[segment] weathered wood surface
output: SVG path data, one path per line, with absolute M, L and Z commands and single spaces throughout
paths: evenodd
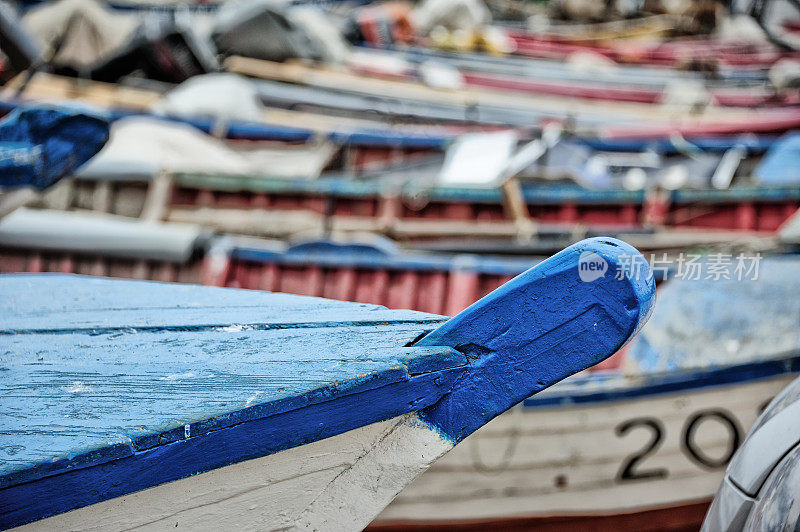
M 655 299 L 653 278 L 637 276 L 625 262 L 636 250 L 620 241 L 600 237 L 573 245 L 505 284 L 450 320 L 425 314 L 301 297 L 174 285 L 56 276 L 11 276 L 0 279 L 0 292 L 7 295 L 0 304 L 0 333 L 5 349 L 1 359 L 10 380 L 1 390 L 0 446 L 3 450 L 0 480 L 0 527 L 18 525 L 312 443 L 397 416 L 407 415 L 376 445 L 329 482 L 313 502 L 301 509 L 293 526 L 310 529 L 361 528 L 429 464 L 481 426 L 526 397 L 610 356 L 625 344 L 648 319 Z M 587 256 L 604 264 L 609 274 L 586 279 L 582 265 Z M 83 524 L 94 527 L 98 513 L 89 511 Z
M 432 404 L 448 389 L 464 364 L 464 355 L 447 348 L 407 348 L 402 346 L 441 322 L 441 318 L 414 312 L 391 312 L 381 307 L 284 295 L 197 287 L 58 276 L 35 277 L 20 275 L 0 279 L 0 339 L 5 377 L 0 396 L 3 405 L 0 438 L 2 467 L 0 505 L 3 525 L 19 523 L 17 513 L 30 515 L 63 485 L 54 474 L 74 470 L 77 483 L 92 478 L 102 484 L 89 494 L 77 488 L 61 510 L 167 481 L 321 438 Z M 265 421 L 298 409 L 307 412 L 303 419 L 285 418 L 281 427 Z M 30 493 L 38 498 L 19 504 L 28 487 L 45 484 Z M 340 403 L 331 399 L 349 397 L 360 398 Z M 116 464 L 114 477 L 104 464 Z

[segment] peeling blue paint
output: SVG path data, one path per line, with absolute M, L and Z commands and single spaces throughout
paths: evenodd
M 731 386 L 746 382 L 751 382 L 800 372 L 800 352 L 788 357 L 700 370 L 670 372 L 643 376 L 638 379 L 632 379 L 620 374 L 606 375 L 597 373 L 581 378 L 570 379 L 543 393 L 532 396 L 523 402 L 524 408 L 542 408 L 578 404 L 589 404 L 633 399 L 721 386 Z

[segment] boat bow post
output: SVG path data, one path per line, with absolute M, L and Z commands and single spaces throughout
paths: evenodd
M 569 247 L 516 277 L 409 345 L 416 348 L 451 348 L 461 353 L 467 358 L 464 369 L 438 401 L 402 418 L 384 438 L 352 467 L 336 478 L 298 520 L 301 529 L 355 529 L 365 526 L 408 484 L 462 440 L 495 417 L 537 392 L 614 354 L 640 330 L 651 314 L 655 300 L 655 283 L 644 257 L 632 246 L 612 238 L 603 237 L 584 240 Z M 359 493 L 359 516 L 354 514 L 348 503 L 354 493 Z
M 623 347 L 644 325 L 652 312 L 655 301 L 655 284 L 647 262 L 635 248 L 614 238 L 600 237 L 580 241 L 521 274 L 470 306 L 438 328 L 415 342 L 414 346 L 449 346 L 467 355 L 469 367 L 450 392 L 438 402 L 420 412 L 419 417 L 433 426 L 454 445 L 496 416 L 528 397 L 567 377 L 602 361 Z

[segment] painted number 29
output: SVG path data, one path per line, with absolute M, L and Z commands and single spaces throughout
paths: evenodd
M 682 430 L 681 447 L 683 454 L 696 464 L 709 469 L 723 468 L 730 460 L 741 442 L 742 434 L 740 427 L 732 414 L 720 409 L 714 409 L 697 412 L 688 418 Z M 669 472 L 664 468 L 645 468 L 641 466 L 645 459 L 657 451 L 663 441 L 665 430 L 662 423 L 656 418 L 645 417 L 629 420 L 617 426 L 615 430 L 617 436 L 622 437 L 634 430 L 646 430 L 650 432 L 651 436 L 647 443 L 640 449 L 630 455 L 623 461 L 617 477 L 619 481 L 665 478 Z M 725 452 L 721 457 L 713 457 L 706 454 L 697 441 L 696 437 L 697 431 L 702 424 L 710 421 L 716 422 L 721 425 L 728 434 Z

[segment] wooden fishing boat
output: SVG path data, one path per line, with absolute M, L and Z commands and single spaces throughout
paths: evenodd
M 353 132 L 354 128 L 369 133 L 369 129 L 387 130 L 386 121 L 391 120 L 394 137 L 450 136 L 472 126 L 530 129 L 556 120 L 569 122 L 576 133 L 586 136 L 635 137 L 639 130 L 647 129 L 646 138 L 668 138 L 672 135 L 695 136 L 748 132 L 761 133 L 776 133 L 797 127 L 800 119 L 795 109 L 756 109 L 709 106 L 699 110 L 694 106 L 667 106 L 621 102 L 600 105 L 595 101 L 553 96 L 537 96 L 474 88 L 467 91 L 433 89 L 419 84 L 379 79 L 293 64 L 279 64 L 243 58 L 228 58 L 228 70 L 256 77 L 271 78 L 256 83 L 258 95 L 269 107 L 258 121 L 265 125 L 295 127 L 294 136 L 310 137 L 313 132 Z M 116 89 L 112 86 L 88 84 L 66 79 L 54 80 L 41 76 L 41 83 L 29 84 L 24 94 L 28 98 L 74 98 L 107 106 L 116 101 Z M 121 99 L 115 106 L 134 105 L 136 109 L 148 109 L 161 97 L 160 93 L 136 89 L 134 94 Z M 253 124 L 233 136 L 253 134 Z M 213 121 L 206 120 L 206 130 L 213 130 Z M 611 119 L 616 126 L 606 126 Z
M 0 273 L 67 273 L 212 285 L 273 291 L 384 305 L 396 309 L 407 308 L 452 316 L 541 260 L 543 256 L 572 243 L 567 239 L 555 239 L 536 257 L 467 257 L 451 253 L 424 253 L 404 251 L 391 241 L 379 238 L 355 240 L 349 242 L 309 241 L 288 245 L 282 241 L 213 236 L 197 225 L 155 222 L 93 213 L 46 211 L 20 209 L 0 220 Z
M 758 107 L 772 105 L 796 105 L 799 101 L 797 91 L 777 91 L 764 80 L 734 83 L 730 80 L 724 83 L 678 72 L 667 75 L 644 77 L 627 72 L 617 72 L 618 67 L 587 66 L 582 68 L 593 75 L 581 74 L 581 67 L 564 65 L 561 69 L 522 62 L 506 69 L 504 62 L 488 66 L 478 57 L 466 59 L 460 56 L 430 53 L 426 50 L 416 48 L 412 50 L 371 50 L 357 53 L 349 63 L 350 68 L 357 72 L 373 75 L 408 80 L 420 79 L 419 68 L 426 61 L 442 62 L 460 70 L 461 78 L 465 85 L 533 94 L 564 96 L 594 100 L 622 101 L 652 104 L 661 103 L 669 99 L 669 94 L 678 84 L 685 83 L 706 90 L 711 104 L 722 106 L 741 107 Z M 398 62 L 406 67 L 399 69 Z
M 3 464 L 0 470 L 0 526 L 7 528 L 34 522 L 37 527 L 126 529 L 132 526 L 244 527 L 360 530 L 410 481 L 479 427 L 533 393 L 604 359 L 626 343 L 647 321 L 655 299 L 654 283 L 639 278 L 618 259 L 637 251 L 614 239 L 593 239 L 571 247 L 505 285 L 462 314 L 450 318 L 312 298 L 185 286 L 57 276 L 7 276 L 0 279 L 3 309 L 2 328 L 10 377 L 3 386 Z M 617 273 L 584 283 L 580 264 L 588 252 Z
M 534 80 L 518 77 L 468 73 L 463 75 L 464 80 L 468 86 L 482 87 L 534 94 L 564 96 L 597 100 L 620 101 L 653 104 L 661 103 L 668 98 L 665 90 L 631 87 L 617 87 L 595 82 L 590 83 L 566 85 L 562 83 L 544 80 Z M 753 107 L 797 105 L 800 101 L 796 93 L 780 94 L 767 88 L 717 88 L 709 90 L 710 102 L 719 106 L 742 107 Z
M 84 103 L 110 110 L 112 119 L 133 114 L 153 113 L 153 109 L 163 98 L 166 93 L 177 85 L 150 82 L 140 86 L 107 83 L 38 72 L 29 80 L 14 78 L 3 91 L 5 109 L 11 109 L 19 102 L 47 100 Z M 380 129 L 381 122 L 364 118 L 346 117 L 332 118 L 328 116 L 297 111 L 293 112 L 281 109 L 265 108 L 263 112 L 246 121 L 225 119 L 225 127 L 220 131 L 215 117 L 202 115 L 186 117 L 160 113 L 163 119 L 189 123 L 204 131 L 226 136 L 233 139 L 303 141 L 318 133 L 327 134 L 335 132 L 343 136 L 347 131 L 364 133 L 372 129 Z M 405 135 L 408 139 L 414 135 L 440 138 L 450 132 L 457 132 L 463 129 L 435 124 L 422 125 L 395 123 L 395 134 Z
M 399 160 L 422 153 L 439 151 L 456 135 L 465 129 L 453 125 L 395 124 L 388 126 L 385 122 L 351 117 L 334 117 L 299 111 L 271 108 L 251 121 L 220 119 L 206 116 L 182 117 L 159 114 L 158 119 L 176 123 L 188 124 L 204 132 L 234 140 L 267 141 L 290 146 L 324 140 L 341 147 L 341 158 L 346 169 L 357 170 L 374 161 Z M 107 109 L 112 120 L 143 114 L 153 116 L 152 107 L 163 98 L 164 91 L 97 82 L 38 73 L 27 84 L 24 91 L 19 94 L 8 89 L 4 92 L 6 99 L 0 102 L 0 111 L 10 111 L 21 103 L 40 101 L 78 102 Z
M 767 68 L 779 60 L 785 58 L 797 58 L 797 53 L 780 49 L 771 43 L 733 42 L 712 38 L 690 38 L 653 44 L 629 42 L 621 43 L 611 43 L 607 46 L 582 44 L 530 35 L 519 31 L 509 31 L 508 35 L 515 45 L 515 53 L 534 57 L 554 59 L 566 59 L 569 54 L 581 51 L 589 51 L 609 58 L 622 63 L 656 65 L 670 67 L 679 67 L 684 64 L 701 64 L 734 66 L 740 68 Z
M 673 133 L 693 135 L 744 132 L 780 132 L 796 128 L 800 122 L 800 111 L 793 109 L 754 109 L 705 107 L 699 114 L 695 106 L 657 106 L 623 102 L 604 102 L 602 106 L 592 101 L 543 95 L 533 98 L 523 94 L 474 88 L 467 90 L 443 90 L 406 82 L 372 78 L 333 70 L 296 64 L 276 63 L 241 57 L 229 57 L 224 64 L 229 71 L 266 80 L 258 84 L 259 94 L 265 102 L 280 107 L 346 111 L 351 113 L 368 112 L 390 115 L 427 117 L 442 121 L 508 125 L 522 127 L 532 124 L 541 124 L 546 120 L 573 120 L 577 132 L 617 135 L 616 130 L 630 128 L 637 131 L 636 124 L 645 123 L 663 138 Z M 619 125 L 610 128 L 605 125 L 610 120 Z
M 49 195 L 44 204 L 59 209 L 84 208 L 140 217 L 149 189 L 158 192 L 158 205 L 152 205 L 162 218 L 174 221 L 207 223 L 214 212 L 218 230 L 251 233 L 261 236 L 284 237 L 303 231 L 325 232 L 326 228 L 341 232 L 376 230 L 405 241 L 470 234 L 509 237 L 518 235 L 517 221 L 505 207 L 501 190 L 425 185 L 422 189 L 401 175 L 386 193 L 382 171 L 371 175 L 363 170 L 368 167 L 375 168 L 382 158 L 421 160 L 426 150 L 441 150 L 449 138 L 366 131 L 343 135 L 331 133 L 330 142 L 341 142 L 347 151 L 329 170 L 341 165 L 350 172 L 312 181 L 259 176 L 180 174 L 169 177 L 167 184 L 148 176 L 130 177 L 127 167 L 121 176 L 96 174 L 67 182 Z M 750 231 L 773 231 L 795 211 L 798 203 L 794 188 L 736 188 L 721 191 L 693 190 L 653 193 L 643 191 L 589 190 L 566 184 L 523 184 L 520 191 L 522 210 L 538 224 L 562 224 L 561 231 L 573 231 L 577 223 L 599 233 L 615 232 L 644 224 Z M 773 138 L 748 139 L 724 138 L 694 138 L 697 148 L 720 152 L 743 150 L 757 154 L 772 144 Z M 310 133 L 289 128 L 248 126 L 257 134 L 285 140 L 278 151 L 287 154 L 298 149 L 297 139 L 312 145 Z M 579 144 L 594 149 L 615 151 L 644 149 L 647 141 L 576 139 Z M 398 164 L 386 167 L 389 171 L 422 175 L 419 168 Z M 245 217 L 255 215 L 264 220 L 278 218 L 282 223 L 241 224 Z M 678 149 L 676 142 L 662 142 L 654 146 L 666 155 Z M 205 126 L 212 130 L 214 121 L 206 119 Z M 429 180 L 435 180 L 436 160 Z M 443 220 L 455 222 L 447 226 L 437 223 Z
M 402 105 L 397 111 L 405 113 L 388 123 L 373 116 L 369 119 L 326 115 L 302 111 L 271 108 L 266 109 L 260 121 L 246 122 L 225 120 L 221 128 L 217 119 L 206 117 L 180 117 L 159 115 L 159 119 L 188 124 L 204 132 L 226 136 L 230 139 L 268 141 L 290 144 L 307 143 L 322 139 L 342 147 L 342 160 L 347 169 L 359 169 L 373 161 L 401 161 L 421 154 L 440 151 L 459 134 L 466 132 L 463 127 L 451 124 L 466 117 L 463 111 L 447 112 L 443 118 L 450 121 L 451 125 L 403 124 L 415 106 Z M 149 112 L 163 96 L 163 92 L 48 75 L 39 73 L 34 76 L 20 96 L 24 100 L 51 100 L 74 101 L 108 108 L 113 119 Z M 690 120 L 673 126 L 662 124 L 649 126 L 641 138 L 635 137 L 637 125 L 611 128 L 603 135 L 579 136 L 580 141 L 600 150 L 645 150 L 654 148 L 663 153 L 674 151 L 673 135 L 682 133 L 684 137 L 701 149 L 727 150 L 742 142 L 730 134 L 742 129 L 741 124 L 698 124 Z M 752 129 L 764 131 L 760 139 L 747 139 L 748 146 L 756 151 L 765 149 L 772 140 L 768 134 L 791 126 L 793 118 L 789 112 L 777 120 L 751 120 Z M 6 100 L 0 103 L 0 109 L 12 110 L 20 100 Z M 521 137 L 531 137 L 531 119 L 520 132 Z M 373 108 L 375 101 L 354 104 L 353 109 Z M 715 136 L 708 136 L 715 126 L 720 132 Z M 473 112 L 469 112 L 470 121 L 479 116 Z M 389 106 L 380 106 L 383 111 L 391 111 Z
M 421 188 L 413 181 L 388 186 L 382 179 L 355 179 L 333 175 L 314 180 L 189 173 L 180 173 L 156 179 L 107 179 L 100 176 L 79 176 L 58 186 L 45 195 L 42 206 L 59 210 L 88 209 L 136 217 L 142 216 L 146 203 L 152 205 L 161 220 L 205 225 L 227 233 L 283 238 L 298 234 L 317 235 L 374 231 L 407 242 L 462 236 L 510 238 L 519 234 L 520 228 L 502 189 L 432 185 Z M 638 232 L 647 227 L 664 227 L 714 231 L 774 232 L 800 208 L 800 192 L 794 187 L 741 185 L 725 189 L 681 189 L 669 191 L 590 190 L 573 183 L 521 183 L 521 203 L 530 221 L 537 224 L 542 235 L 551 231 L 572 232 L 579 226 L 587 231 Z
M 601 530 L 618 530 L 625 524 L 632 529 L 645 529 L 657 521 L 660 530 L 698 529 L 731 456 L 760 412 L 800 371 L 800 356 L 770 362 L 642 380 L 637 384 L 601 385 L 603 378 L 599 372 L 578 380 L 582 385 L 598 387 L 596 393 L 583 393 L 578 389 L 531 399 L 483 428 L 404 490 L 378 518 L 371 530 L 455 530 L 487 528 L 518 529 L 545 527 L 555 530 L 574 530 L 577 526 Z
M 39 272 L 71 273 L 174 282 L 183 282 L 290 293 L 383 305 L 395 309 L 407 308 L 439 314 L 454 315 L 543 258 L 582 237 L 574 233 L 545 232 L 525 246 L 497 240 L 470 246 L 446 241 L 438 245 L 420 246 L 421 250 L 405 249 L 381 237 L 301 240 L 288 244 L 282 241 L 209 234 L 198 225 L 165 223 L 92 213 L 45 211 L 20 209 L 0 221 L 0 273 Z M 727 231 L 696 234 L 632 232 L 616 234 L 644 249 L 658 243 L 649 257 L 677 259 L 676 253 L 690 247 L 725 251 L 794 249 L 800 242 L 790 223 L 779 235 L 761 236 Z M 663 270 L 653 273 L 657 282 L 665 277 Z
M 642 529 L 679 530 L 698 529 L 727 464 L 759 413 L 800 371 L 800 339 L 795 324 L 800 312 L 800 300 L 784 294 L 796 294 L 800 262 L 795 258 L 763 258 L 757 280 L 671 280 L 659 286 L 659 300 L 654 315 L 637 339 L 620 356 L 625 358 L 619 369 L 578 375 L 530 399 L 488 424 L 405 489 L 380 516 L 373 530 L 476 530 L 489 527 L 517 530 L 535 527 L 551 530 L 573 530 L 577 527 L 598 530 Z
M 791 350 L 796 340 L 783 334 L 743 341 L 735 335 L 760 330 L 753 316 L 792 327 L 793 313 L 800 312 L 791 298 L 783 298 L 780 311 L 775 311 L 773 293 L 790 293 L 796 259 L 763 259 L 762 272 L 772 288 L 706 281 L 702 286 L 671 280 L 662 286 L 660 304 L 666 309 L 631 347 L 601 363 L 599 371 L 576 377 L 528 400 L 479 431 L 429 471 L 430 478 L 411 485 L 382 516 L 377 529 L 401 526 L 426 527 L 545 524 L 566 529 L 587 520 L 611 530 L 626 522 L 643 522 L 655 515 L 677 520 L 686 528 L 700 521 L 727 458 L 763 405 L 800 369 L 800 356 Z M 400 308 L 424 308 L 437 312 L 457 313 L 462 296 L 479 297 L 522 269 L 524 260 L 413 255 L 391 259 L 366 246 L 301 246 L 290 252 L 243 246 L 228 251 L 234 262 L 227 262 L 222 241 L 212 259 L 202 268 L 205 274 L 224 271 L 227 285 L 342 297 Z M 88 269 L 93 262 L 73 252 L 59 263 Z M 683 351 L 703 337 L 707 350 L 689 357 Z M 39 264 L 60 265 L 52 254 L 40 253 Z M 672 332 L 679 323 L 694 327 L 678 338 Z M 768 307 L 739 295 L 763 294 Z M 743 323 L 742 310 L 748 315 L 745 326 L 730 328 L 730 322 Z M 650 439 L 658 443 L 648 453 Z M 786 310 L 785 320 L 774 314 Z
M 767 72 L 763 70 L 745 70 L 722 67 L 712 74 L 707 72 L 670 69 L 652 66 L 619 64 L 610 66 L 589 65 L 581 67 L 573 61 L 555 61 L 518 56 L 497 56 L 483 53 L 467 52 L 456 53 L 430 49 L 418 46 L 380 48 L 356 52 L 355 64 L 360 64 L 361 53 L 366 54 L 365 59 L 375 58 L 396 64 L 406 62 L 417 64 L 429 60 L 443 62 L 456 68 L 460 71 L 522 76 L 531 79 L 544 79 L 559 80 L 566 83 L 600 81 L 611 84 L 650 87 L 664 87 L 672 83 L 702 83 L 711 88 L 734 87 L 742 88 L 763 86 L 769 83 Z M 384 71 L 390 66 L 384 64 Z

